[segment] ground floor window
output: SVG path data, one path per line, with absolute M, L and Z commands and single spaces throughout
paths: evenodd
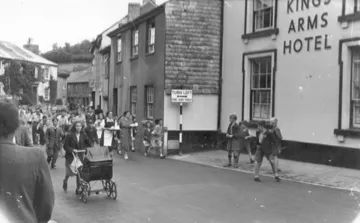
M 354 47 L 351 51 L 352 55 L 351 60 L 351 66 L 352 64 L 351 71 L 351 120 L 351 127 L 358 128 L 360 128 L 360 47 Z
M 137 87 L 135 86 L 131 86 L 130 89 L 130 110 L 131 114 L 136 115 L 136 111 L 137 97 Z
M 149 119 L 153 119 L 154 117 L 153 111 L 154 105 L 154 87 L 152 86 L 145 86 L 145 117 Z
M 250 100 L 251 102 L 250 108 L 251 110 L 250 114 L 252 120 L 265 120 L 271 117 L 272 93 L 272 60 L 270 55 L 265 57 L 253 58 L 250 60 L 251 66 L 251 80 L 250 78 L 251 84 Z

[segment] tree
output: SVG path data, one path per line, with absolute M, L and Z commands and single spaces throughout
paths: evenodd
M 65 47 L 58 47 L 54 48 L 50 51 L 43 54 L 42 56 L 51 61 L 58 63 L 82 62 L 89 63 L 92 61 L 93 57 L 94 56 L 90 53 L 90 49 L 92 45 L 90 41 L 86 40 L 85 40 L 80 43 L 73 45 L 68 44 L 70 43 L 65 43 Z

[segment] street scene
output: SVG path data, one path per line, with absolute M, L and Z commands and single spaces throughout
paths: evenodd
M 41 0 L 4 0 L 4 12 L 0 14 L 0 26 L 3 30 L 0 36 L 0 223 L 124 222 L 129 223 L 153 222 L 158 223 L 223 223 L 242 222 L 265 223 L 360 223 L 360 0 L 93 0 L 64 0 L 60 2 Z

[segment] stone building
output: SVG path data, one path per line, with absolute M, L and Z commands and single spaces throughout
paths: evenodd
M 214 139 L 218 128 L 219 94 L 219 79 L 221 68 L 221 30 L 222 0 L 171 0 L 157 7 L 154 1 L 144 1 L 140 9 L 140 15 L 132 21 L 119 27 L 108 35 L 112 38 L 111 47 L 111 53 L 109 87 L 109 109 L 118 114 L 128 110 L 136 116 L 137 120 L 152 119 L 163 119 L 169 131 L 169 140 L 178 140 L 179 122 L 179 105 L 171 102 L 171 90 L 180 87 L 193 90 L 193 102 L 185 105 L 183 119 L 184 143 L 189 144 L 193 142 L 194 146 L 209 139 Z

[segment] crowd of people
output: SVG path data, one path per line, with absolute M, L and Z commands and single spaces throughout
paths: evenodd
M 279 164 L 278 157 L 282 149 L 282 137 L 281 132 L 277 124 L 278 120 L 274 117 L 269 120 L 269 122 L 262 121 L 258 122 L 255 134 L 251 135 L 249 132 L 248 123 L 244 121 L 237 123 L 237 116 L 233 113 L 229 118 L 229 125 L 226 133 L 228 157 L 228 163 L 223 167 L 230 167 L 239 168 L 239 157 L 241 152 L 245 151 L 248 153 L 251 164 L 255 163 L 254 174 L 254 179 L 256 182 L 260 182 L 259 171 L 263 161 L 263 158 L 266 157 L 272 168 L 275 181 L 279 182 L 280 178 L 278 174 L 279 169 L 278 168 Z M 255 150 L 254 156 L 251 154 Z

